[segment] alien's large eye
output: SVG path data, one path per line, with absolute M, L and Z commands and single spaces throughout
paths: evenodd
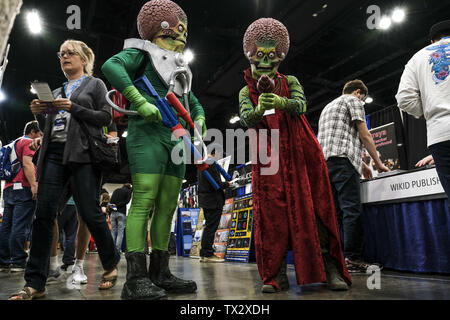
M 264 54 L 263 52 L 259 51 L 257 53 L 257 58 L 263 58 Z
M 181 23 L 178 27 L 179 32 L 183 32 L 184 30 L 183 24 L 182 26 Z
M 274 52 L 270 52 L 268 56 L 270 60 L 271 59 L 274 59 L 275 57 L 275 53 Z

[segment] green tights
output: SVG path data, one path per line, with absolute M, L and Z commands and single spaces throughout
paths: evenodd
M 177 203 L 182 183 L 182 179 L 173 176 L 169 176 L 158 174 L 132 174 L 133 192 L 133 197 L 126 224 L 126 243 L 128 252 L 145 252 L 145 247 L 147 231 L 147 227 L 150 211 L 154 207 L 151 223 L 150 232 L 152 249 L 167 251 L 170 237 L 172 220 Z

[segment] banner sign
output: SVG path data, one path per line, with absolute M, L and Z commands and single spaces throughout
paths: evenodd
M 361 203 L 370 203 L 390 201 L 396 201 L 401 202 L 406 199 L 420 197 L 429 197 L 446 196 L 443 188 L 441 184 L 437 173 L 434 167 L 426 169 L 409 172 L 361 182 Z

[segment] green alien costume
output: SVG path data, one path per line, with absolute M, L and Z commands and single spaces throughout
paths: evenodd
M 154 56 L 170 57 L 182 52 L 186 43 L 187 29 L 187 17 L 179 6 L 168 0 L 152 0 L 143 5 L 138 17 L 138 28 L 142 39 L 131 39 L 126 41 L 124 50 L 111 58 L 102 66 L 102 71 L 110 83 L 114 87 L 131 103 L 130 109 L 138 112 L 138 116 L 129 116 L 128 125 L 127 150 L 133 187 L 133 197 L 126 224 L 127 266 L 127 279 L 122 292 L 122 299 L 159 299 L 165 297 L 165 292 L 189 293 L 196 290 L 195 282 L 182 280 L 173 276 L 168 269 L 168 248 L 172 220 L 185 172 L 185 164 L 174 164 L 171 159 L 171 153 L 176 145 L 183 142 L 173 137 L 170 129 L 161 123 L 161 114 L 154 104 L 154 99 L 142 90 L 136 88 L 132 82 L 138 77 L 145 75 L 160 97 L 165 97 L 168 91 L 167 79 L 161 76 L 161 69 Z M 194 94 L 189 91 L 188 96 L 190 116 L 202 130 L 203 136 L 206 132 L 204 111 Z M 147 276 L 145 262 L 145 245 L 149 213 L 154 206 L 150 230 L 152 249 L 149 271 Z M 184 104 L 183 94 L 176 93 L 179 97 L 180 102 Z M 180 118 L 181 125 L 186 128 L 186 123 Z M 130 41 L 136 45 L 127 45 Z

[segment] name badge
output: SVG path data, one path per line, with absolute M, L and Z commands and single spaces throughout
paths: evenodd
M 67 120 L 64 118 L 56 118 L 55 121 L 54 126 L 54 130 L 55 132 L 59 132 L 64 131 L 66 126 Z
M 23 189 L 22 184 L 19 182 L 17 182 L 13 184 L 13 190 L 19 190 Z

